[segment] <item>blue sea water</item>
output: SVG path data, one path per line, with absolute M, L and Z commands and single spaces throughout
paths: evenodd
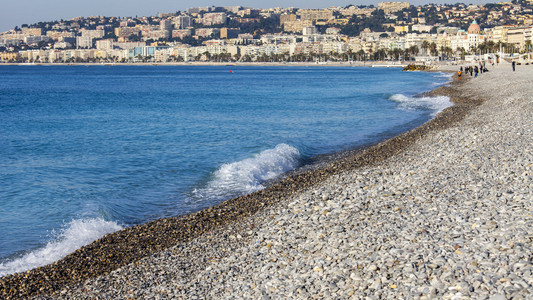
M 421 125 L 450 104 L 447 97 L 414 97 L 449 81 L 449 76 L 441 73 L 404 72 L 395 68 L 320 67 L 277 66 L 273 67 L 122 66 L 0 66 L 0 276 L 21 271 L 52 262 L 107 233 L 154 219 L 193 212 L 230 198 L 263 188 L 263 183 L 305 164 L 313 157 L 361 146 L 387 138 Z

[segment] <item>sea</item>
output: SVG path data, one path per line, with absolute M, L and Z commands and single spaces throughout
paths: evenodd
M 53 262 L 108 233 L 155 219 L 191 213 L 217 204 L 225 200 L 264 188 L 267 182 L 281 178 L 288 172 L 310 164 L 316 158 L 370 145 L 422 125 L 451 104 L 447 96 L 425 97 L 420 94 L 450 82 L 450 75 L 444 73 L 403 72 L 398 68 L 300 66 L 125 66 L 111 65 L 43 66 L 0 66 L 0 276 L 30 269 Z

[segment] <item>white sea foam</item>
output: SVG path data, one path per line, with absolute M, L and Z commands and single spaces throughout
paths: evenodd
M 108 233 L 114 232 L 123 228 L 117 223 L 100 219 L 86 219 L 82 220 L 74 220 L 67 224 L 59 233 L 55 239 L 42 248 L 37 249 L 26 254 L 19 258 L 1 263 L 0 266 L 0 276 L 28 270 L 54 262 L 62 258 L 80 248 L 90 243 Z
M 454 73 L 444 72 L 437 72 L 439 73 L 434 73 L 436 74 L 435 77 L 447 78 L 451 80 L 451 79 L 454 75 Z
M 395 94 L 388 99 L 399 103 L 399 108 L 404 110 L 423 109 L 429 109 L 433 111 L 432 115 L 434 116 L 446 108 L 452 106 L 453 104 L 448 96 L 424 97 L 408 97 L 402 94 Z
M 214 174 L 213 179 L 209 182 L 205 188 L 194 190 L 194 197 L 220 198 L 229 195 L 250 193 L 264 188 L 263 183 L 295 168 L 299 166 L 300 153 L 297 148 L 284 144 L 279 144 L 273 149 L 265 150 L 249 158 L 240 161 L 222 165 Z

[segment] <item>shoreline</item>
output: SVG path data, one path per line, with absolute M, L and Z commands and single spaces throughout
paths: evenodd
M 421 126 L 405 133 L 372 146 L 343 153 L 319 168 L 301 171 L 284 178 L 263 190 L 233 199 L 228 200 L 216 206 L 189 215 L 157 220 L 140 225 L 133 226 L 105 236 L 89 245 L 78 250 L 55 263 L 24 272 L 8 275 L 0 279 L 0 295 L 7 298 L 33 295 L 53 292 L 64 286 L 78 283 L 84 280 L 108 273 L 120 267 L 136 261 L 142 258 L 161 251 L 180 243 L 186 242 L 229 225 L 237 223 L 266 209 L 274 206 L 284 199 L 317 185 L 334 175 L 361 167 L 378 163 L 400 152 L 420 137 L 444 126 L 449 126 L 452 122 L 461 118 L 471 107 L 463 107 L 453 92 L 454 88 L 443 86 L 427 94 L 449 96 L 455 105 L 440 113 L 434 118 Z
M 237 66 L 242 67 L 251 66 L 274 67 L 278 66 L 321 67 L 371 67 L 375 66 L 380 67 L 403 67 L 410 64 L 422 65 L 426 65 L 424 62 L 407 61 L 403 62 L 399 61 L 360 61 L 324 62 L 199 62 L 196 61 L 192 62 L 169 62 L 123 63 L 115 63 L 111 62 L 101 63 L 0 63 L 0 66 L 90 66 L 173 66 Z M 445 62 L 438 62 L 430 64 L 428 66 L 437 68 L 444 66 L 451 66 L 460 65 L 454 61 L 447 61 Z

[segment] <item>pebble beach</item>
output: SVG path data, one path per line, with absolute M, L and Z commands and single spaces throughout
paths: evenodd
M 455 105 L 417 129 L 364 150 L 345 153 L 320 167 L 293 174 L 263 191 L 241 197 L 192 215 L 155 221 L 111 234 L 53 264 L 23 273 L 0 278 L 0 298 L 77 299 L 420 299 L 533 299 L 533 80 L 533 66 L 521 65 L 513 72 L 510 64 L 501 64 L 475 78 L 467 76 L 450 86 L 439 88 L 431 93 L 449 95 Z M 442 69 L 457 72 L 458 65 Z

